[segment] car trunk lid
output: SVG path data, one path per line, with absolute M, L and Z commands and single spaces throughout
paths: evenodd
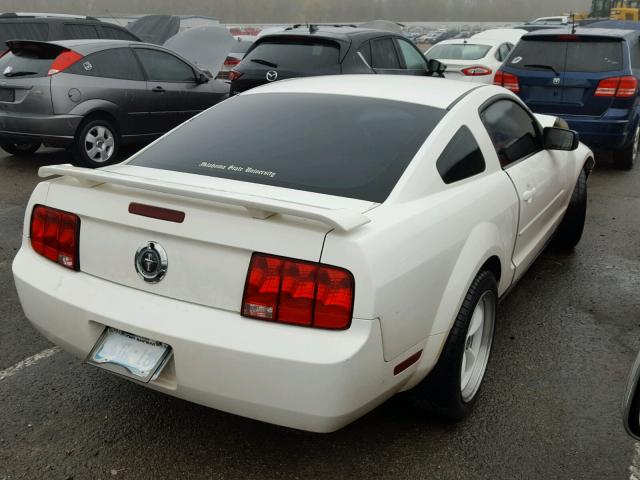
M 56 45 L 43 42 L 21 41 L 10 41 L 6 43 L 9 48 L 0 58 L 0 111 L 9 112 L 47 114 L 53 113 L 53 107 L 51 97 L 49 71 L 53 62 L 66 48 Z
M 239 311 L 248 266 L 252 252 L 261 252 L 310 261 L 319 261 L 326 233 L 334 228 L 355 229 L 359 222 L 351 223 L 344 221 L 346 217 L 368 222 L 363 213 L 376 205 L 370 202 L 275 187 L 142 167 L 123 165 L 97 171 L 66 166 L 57 168 L 44 167 L 40 175 L 63 174 L 67 176 L 50 184 L 47 205 L 79 215 L 81 220 L 80 243 L 80 268 L 82 272 L 116 283 L 167 297 L 232 311 Z M 150 242 L 157 242 L 165 249 L 168 259 L 168 273 L 160 283 L 148 283 L 137 273 L 134 263 L 136 251 Z M 133 203 L 184 213 L 184 220 L 174 218 L 165 220 L 144 214 L 131 213 Z M 145 315 L 132 306 L 132 315 Z M 88 192 L 93 201 L 86 202 Z
M 599 116 L 612 106 L 615 97 L 601 97 L 595 95 L 599 82 L 603 79 L 625 75 L 626 67 L 625 63 L 624 44 L 621 38 L 582 34 L 578 35 L 542 35 L 525 37 L 518 45 L 505 64 L 503 70 L 518 77 L 520 89 L 519 95 L 534 111 L 542 113 L 576 115 Z

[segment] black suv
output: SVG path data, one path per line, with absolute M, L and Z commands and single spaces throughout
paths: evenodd
M 260 37 L 249 50 L 241 63 L 230 72 L 231 94 L 237 94 L 257 86 L 277 80 L 298 77 L 340 74 L 392 74 L 432 76 L 442 73 L 439 62 L 428 62 L 418 48 L 404 36 L 386 31 L 361 28 L 354 26 L 303 26 L 297 25 L 281 32 Z
M 58 16 L 52 17 L 33 15 L 33 16 L 11 13 L 0 14 L 0 53 L 4 48 L 4 43 L 8 40 L 24 40 L 47 41 L 82 39 L 102 39 L 140 41 L 137 36 L 120 26 L 104 22 L 92 17 Z

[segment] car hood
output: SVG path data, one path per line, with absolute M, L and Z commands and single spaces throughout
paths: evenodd
M 227 28 L 220 26 L 205 26 L 190 29 L 180 33 L 168 39 L 163 46 L 172 50 L 197 65 L 201 70 L 209 72 L 215 78 L 222 66 L 235 41 Z
M 138 37 L 145 42 L 158 45 L 162 45 L 170 38 L 179 32 L 180 25 L 180 21 L 179 17 L 170 15 L 149 15 L 141 17 L 137 20 L 132 22 L 127 25 L 127 29 L 133 33 Z

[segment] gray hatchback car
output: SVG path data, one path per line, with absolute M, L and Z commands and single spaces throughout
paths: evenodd
M 8 41 L 8 50 L 0 56 L 0 147 L 13 155 L 26 155 L 35 152 L 41 144 L 70 149 L 76 164 L 88 167 L 98 167 L 117 160 L 120 144 L 148 142 L 228 96 L 228 85 L 210 78 L 193 64 L 169 50 L 151 44 L 113 40 L 69 40 L 56 42 Z

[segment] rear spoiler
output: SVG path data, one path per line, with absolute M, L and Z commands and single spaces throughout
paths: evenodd
M 315 220 L 345 232 L 355 229 L 370 222 L 370 218 L 359 212 L 345 209 L 330 209 L 258 196 L 201 187 L 166 181 L 153 180 L 141 177 L 114 172 L 77 167 L 67 164 L 62 165 L 44 166 L 39 169 L 39 176 L 43 178 L 60 175 L 74 178 L 78 180 L 98 184 L 107 183 L 185 197 L 237 206 L 245 208 L 253 218 L 265 219 L 277 214 L 282 214 Z

